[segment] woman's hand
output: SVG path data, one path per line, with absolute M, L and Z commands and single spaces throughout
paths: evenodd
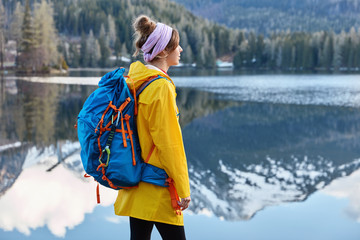
M 180 202 L 178 202 L 178 203 L 181 208 L 181 210 L 183 210 L 187 209 L 191 200 L 191 197 L 189 196 L 190 197 L 182 198 Z

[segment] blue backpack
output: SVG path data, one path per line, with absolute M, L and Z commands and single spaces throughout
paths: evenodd
M 81 159 L 86 173 L 91 176 L 99 183 L 107 187 L 115 189 L 129 188 L 137 186 L 140 181 L 142 181 L 165 187 L 169 187 L 168 177 L 165 171 L 152 165 L 145 163 L 141 158 L 141 150 L 137 133 L 135 115 L 136 103 L 135 98 L 152 82 L 162 77 L 158 76 L 142 85 L 140 90 L 138 90 L 136 96 L 132 95 L 123 76 L 125 69 L 119 68 L 103 76 L 98 84 L 99 88 L 92 93 L 87 99 L 79 113 L 77 123 L 78 137 L 81 147 Z M 149 160 L 152 151 L 148 155 Z

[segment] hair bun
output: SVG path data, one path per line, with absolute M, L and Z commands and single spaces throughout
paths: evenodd
M 140 15 L 135 21 L 133 25 L 134 28 L 136 32 L 137 32 L 142 36 L 148 36 L 153 32 L 156 27 L 156 23 L 147 16 L 145 15 Z

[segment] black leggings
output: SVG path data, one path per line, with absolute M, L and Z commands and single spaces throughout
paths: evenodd
M 162 223 L 143 220 L 131 217 L 130 216 L 130 220 L 131 240 L 150 240 L 153 227 L 155 225 L 161 236 L 163 240 L 186 240 L 185 235 L 184 226 L 180 226 Z

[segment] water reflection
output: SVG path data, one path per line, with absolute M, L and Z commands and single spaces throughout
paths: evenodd
M 336 106 L 279 104 L 264 102 L 254 102 L 225 100 L 222 94 L 200 91 L 195 88 L 178 88 L 178 104 L 180 109 L 184 140 L 189 163 L 193 201 L 189 211 L 198 214 L 203 214 L 227 220 L 247 220 L 266 207 L 292 202 L 304 201 L 317 191 L 325 188 L 324 193 L 334 196 L 345 196 L 351 202 L 347 211 L 355 220 L 359 220 L 359 185 L 354 183 L 359 179 L 360 159 L 360 114 L 357 108 Z M 93 212 L 96 204 L 94 183 L 84 181 L 76 133 L 73 125 L 85 99 L 97 86 L 39 83 L 13 79 L 1 80 L 0 136 L 0 227 L 5 230 L 16 230 L 29 235 L 32 229 L 47 226 L 55 236 L 64 236 L 67 230 L 73 228 L 82 222 L 85 214 Z M 116 193 L 112 191 L 102 190 L 102 203 L 108 207 L 113 201 Z M 60 150 L 63 162 L 51 171 L 47 171 L 58 162 Z M 107 221 L 114 221 L 113 217 Z
M 51 159 L 52 155 L 48 158 L 40 158 L 43 162 L 28 167 L 23 170 L 12 187 L 0 198 L 0 227 L 7 231 L 16 230 L 26 235 L 30 235 L 32 229 L 36 229 L 45 226 L 56 236 L 60 237 L 64 237 L 67 230 L 73 228 L 83 222 L 86 213 L 92 213 L 96 205 L 95 190 L 95 183 L 91 182 L 86 182 L 63 165 L 60 165 L 51 172 L 46 171 L 55 159 Z M 107 206 L 112 204 L 116 196 L 116 192 L 109 189 L 102 189 L 101 193 L 102 197 L 102 205 Z
M 331 184 L 322 191 L 328 195 L 333 196 L 337 198 L 346 199 L 348 200 L 348 204 L 344 211 L 347 216 L 356 221 L 360 223 L 360 170 L 357 170 L 347 177 L 334 180 Z
M 16 81 L 12 79 L 5 82 L 5 92 L 2 98 L 3 100 L 1 107 L 2 113 L 0 116 L 2 124 L 2 128 L 1 132 L 3 141 L 15 141 L 28 142 L 32 144 L 46 146 L 50 144 L 54 144 L 58 139 L 69 139 L 73 140 L 77 139 L 76 131 L 72 128 L 77 118 L 77 114 L 80 110 L 84 100 L 96 87 L 92 87 L 79 85 L 66 85 L 54 84 L 36 83 L 25 81 Z
M 240 106 L 227 108 L 194 120 L 184 128 L 185 147 L 190 158 L 190 169 L 194 198 L 193 211 L 198 212 L 207 211 L 219 217 L 229 220 L 249 219 L 257 212 L 265 207 L 291 201 L 302 201 L 306 199 L 314 192 L 326 186 L 335 179 L 348 175 L 360 167 L 360 123 L 360 113 L 353 108 L 341 107 L 331 107 L 310 105 L 306 106 L 264 103 L 244 103 Z

